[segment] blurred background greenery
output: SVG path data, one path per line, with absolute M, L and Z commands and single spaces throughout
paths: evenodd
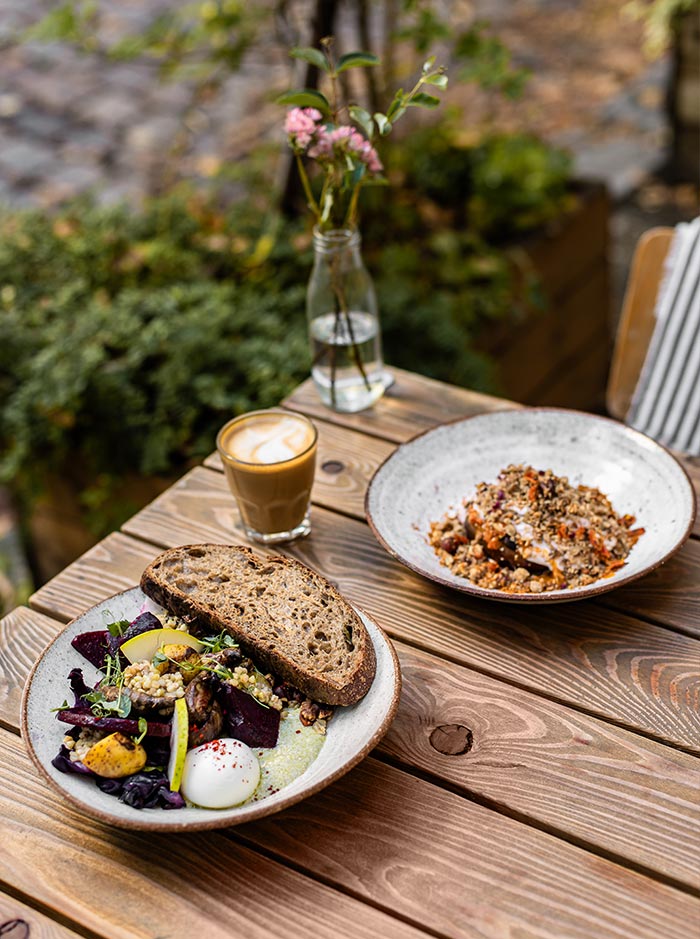
M 97 0 L 66 0 L 12 41 L 67 45 L 106 62 L 148 60 L 164 80 L 184 83 L 189 99 L 152 183 L 152 193 L 137 205 L 105 205 L 98 198 L 82 197 L 47 210 L 7 208 L 0 217 L 0 480 L 9 486 L 27 533 L 37 506 L 59 487 L 62 502 L 69 483 L 90 539 L 112 530 L 139 506 L 124 483 L 141 476 L 164 482 L 210 453 L 217 428 L 233 414 L 278 403 L 309 371 L 303 300 L 311 262 L 310 232 L 281 136 L 282 108 L 276 124 L 263 121 L 239 160 L 215 159 L 205 181 L 183 179 L 179 170 L 197 132 L 198 109 L 226 90 L 227 79 L 265 48 L 265 60 L 284 61 L 286 48 L 336 33 L 341 52 L 363 47 L 381 55 L 382 65 L 367 77 L 348 75 L 350 97 L 373 111 L 381 109 L 430 51 L 448 62 L 452 100 L 430 124 L 421 116 L 381 153 L 392 188 L 366 194 L 361 223 L 366 258 L 378 290 L 387 362 L 478 390 L 504 392 L 486 336 L 546 311 L 550 299 L 522 244 L 578 210 L 580 187 L 574 184 L 570 156 L 520 127 L 503 126 L 499 101 L 515 109 L 527 94 L 529 76 L 493 29 L 466 10 L 428 0 L 347 0 L 248 4 L 226 0 L 161 7 L 149 21 L 114 37 L 105 25 L 112 9 Z M 261 75 L 258 84 L 269 88 L 265 109 L 287 85 L 314 87 L 319 79 L 313 66 L 291 63 Z M 653 42 L 688 5 L 687 0 L 633 6 L 631 13 L 647 17 Z M 465 115 L 459 88 L 478 88 L 480 107 Z M 36 538 L 47 539 L 45 533 L 26 538 L 38 580 L 52 571 L 36 559 Z

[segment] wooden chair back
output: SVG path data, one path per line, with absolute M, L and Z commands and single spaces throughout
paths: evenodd
M 640 239 L 635 250 L 618 327 L 606 395 L 607 411 L 612 416 L 623 421 L 628 411 L 655 324 L 654 309 L 663 271 L 663 267 L 674 232 L 674 228 L 660 227 L 648 231 Z

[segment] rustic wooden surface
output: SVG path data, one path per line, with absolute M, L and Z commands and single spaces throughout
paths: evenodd
M 21 897 L 33 915 L 31 935 L 95 937 L 190 936 L 201 929 L 215 936 L 283 935 L 558 939 L 691 937 L 700 923 L 700 812 L 700 628 L 700 540 L 694 539 L 657 573 L 600 599 L 533 610 L 468 598 L 419 578 L 382 552 L 363 520 L 363 499 L 370 476 L 397 444 L 440 421 L 511 405 L 401 373 L 388 399 L 365 415 L 335 416 L 319 406 L 303 385 L 288 405 L 318 417 L 320 441 L 312 535 L 287 551 L 326 574 L 353 601 L 367 609 L 395 640 L 405 685 L 396 721 L 374 755 L 324 792 L 276 816 L 226 832 L 167 838 L 120 832 L 81 816 L 50 793 L 30 764 L 17 737 L 20 689 L 34 658 L 65 622 L 99 600 L 136 583 L 144 567 L 163 547 L 197 541 L 242 541 L 237 511 L 214 455 L 36 593 L 29 603 L 0 622 L 0 803 L 5 851 L 0 853 L 0 882 L 15 917 L 13 896 Z
M 79 934 L 63 926 L 21 902 L 0 892 L 0 934 L 10 939 L 78 939 Z

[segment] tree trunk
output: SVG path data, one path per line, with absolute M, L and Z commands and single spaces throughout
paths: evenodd
M 303 200 L 303 193 L 293 156 L 290 151 L 287 156 L 280 202 L 280 208 L 285 215 L 292 216 L 297 212 L 300 204 Z M 314 13 L 312 22 L 311 45 L 317 49 L 321 39 L 332 35 L 335 26 L 336 16 L 340 0 L 316 0 Z M 319 81 L 319 69 L 311 63 L 307 63 L 303 88 L 317 89 Z

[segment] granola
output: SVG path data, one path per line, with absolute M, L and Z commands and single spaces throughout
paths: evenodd
M 556 476 L 551 470 L 537 470 L 530 466 L 511 465 L 500 472 L 496 483 L 479 482 L 474 498 L 464 500 L 459 510 L 448 512 L 441 520 L 431 523 L 429 541 L 442 564 L 479 587 L 511 593 L 540 593 L 583 586 L 609 576 L 624 565 L 633 546 L 644 532 L 644 528 L 633 528 L 635 516 L 616 514 L 608 498 L 596 488 L 570 485 L 568 478 Z

